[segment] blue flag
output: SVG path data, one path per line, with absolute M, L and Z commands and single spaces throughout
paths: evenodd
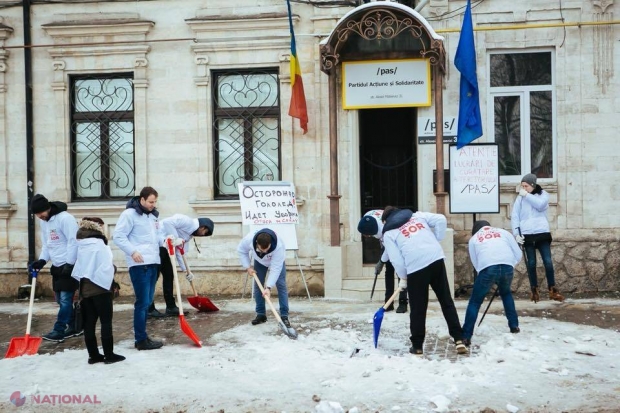
M 459 114 L 457 136 L 457 149 L 459 149 L 483 135 L 479 97 L 479 93 L 476 70 L 476 57 L 471 9 L 471 1 L 468 0 L 454 62 L 455 65 L 461 74 L 460 85 Z

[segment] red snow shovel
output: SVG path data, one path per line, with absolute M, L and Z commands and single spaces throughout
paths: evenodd
M 182 332 L 199 347 L 202 347 L 202 342 L 191 328 L 185 319 L 178 277 L 177 268 L 176 269 L 177 264 L 176 259 L 173 242 L 171 238 L 167 238 L 166 241 L 166 245 L 168 252 L 172 265 L 175 285 L 177 297 L 177 301 L 179 309 L 179 317 L 180 325 Z
M 385 304 L 385 305 L 378 310 L 375 314 L 373 319 L 374 341 L 374 345 L 377 349 L 379 335 L 384 313 L 385 311 L 392 303 L 401 292 L 401 288 L 396 288 L 395 292 Z
M 219 311 L 219 308 L 207 297 L 199 296 L 194 287 L 193 281 L 190 281 L 190 284 L 193 291 L 194 295 L 193 297 L 187 297 L 190 304 L 200 312 L 212 312 Z M 188 275 L 191 271 L 185 257 L 183 248 L 179 248 Z
M 27 322 L 26 333 L 23 338 L 19 337 L 12 338 L 4 358 L 12 358 L 24 355 L 32 355 L 37 354 L 40 345 L 42 341 L 42 337 L 30 337 L 30 332 L 31 326 L 33 305 L 36 288 L 36 278 L 39 270 L 30 269 L 30 273 L 32 277 L 32 281 L 29 306 Z

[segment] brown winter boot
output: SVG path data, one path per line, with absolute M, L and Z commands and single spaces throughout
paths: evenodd
M 564 296 L 561 295 L 558 289 L 555 286 L 551 286 L 549 290 L 549 298 L 556 301 L 563 302 L 564 300 Z
M 535 302 L 536 304 L 539 300 L 540 302 L 540 297 L 538 287 L 531 287 L 531 301 Z

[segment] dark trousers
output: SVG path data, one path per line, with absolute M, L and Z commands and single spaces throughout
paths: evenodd
M 99 356 L 97 339 L 95 333 L 96 324 L 99 319 L 100 322 L 101 338 L 104 354 L 107 358 L 113 354 L 113 334 L 112 329 L 113 307 L 113 297 L 112 293 L 105 293 L 82 299 L 81 303 L 84 332 L 84 340 L 90 358 Z
M 394 293 L 395 283 L 395 271 L 393 266 L 389 260 L 385 266 L 385 298 L 384 302 L 387 302 Z M 407 304 L 407 291 L 401 291 L 399 295 L 399 302 Z
M 451 295 L 445 267 L 444 260 L 441 259 L 434 262 L 428 266 L 418 271 L 408 274 L 407 283 L 410 305 L 410 323 L 411 341 L 414 348 L 423 348 L 425 336 L 425 326 L 430 286 L 436 295 L 441 307 L 443 315 L 447 323 L 450 335 L 455 341 L 462 340 L 463 333 L 456 309 Z
M 162 278 L 162 286 L 163 294 L 167 309 L 168 308 L 175 308 L 176 304 L 173 291 L 173 287 L 174 275 L 171 261 L 166 248 L 160 246 L 160 265 L 158 275 L 161 274 Z M 154 300 L 149 307 L 148 312 L 155 310 Z

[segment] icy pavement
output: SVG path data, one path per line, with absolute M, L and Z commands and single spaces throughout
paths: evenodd
M 139 352 L 134 349 L 131 329 L 132 307 L 128 296 L 114 306 L 115 351 L 128 359 L 114 365 L 88 365 L 82 338 L 69 339 L 61 344 L 43 342 L 38 355 L 0 360 L 0 411 L 15 409 L 9 398 L 18 391 L 16 403 L 23 399 L 22 411 L 70 411 L 249 412 L 479 412 L 613 412 L 620 406 L 620 354 L 618 326 L 620 301 L 611 299 L 569 299 L 563 303 L 545 301 L 534 304 L 524 300 L 516 301 L 522 334 L 510 334 L 499 302 L 494 302 L 482 325 L 475 332 L 471 354 L 457 357 L 437 302 L 430 303 L 427 320 L 427 334 L 424 357 L 409 355 L 409 314 L 385 313 L 377 350 L 372 343 L 372 317 L 381 304 L 368 302 L 295 298 L 291 300 L 291 321 L 300 337 L 293 341 L 281 333 L 272 315 L 267 323 L 252 327 L 253 303 L 247 299 L 212 299 L 222 310 L 216 313 L 196 313 L 191 306 L 187 321 L 204 343 L 204 348 L 194 347 L 180 330 L 177 317 L 148 321 L 149 334 L 166 342 L 161 350 Z M 10 338 L 24 336 L 27 302 L 0 303 L 0 319 L 6 327 L 0 334 L 0 351 L 4 354 Z M 32 335 L 42 335 L 51 328 L 57 310 L 53 302 L 37 302 Z M 456 300 L 457 308 L 463 322 L 467 300 Z

